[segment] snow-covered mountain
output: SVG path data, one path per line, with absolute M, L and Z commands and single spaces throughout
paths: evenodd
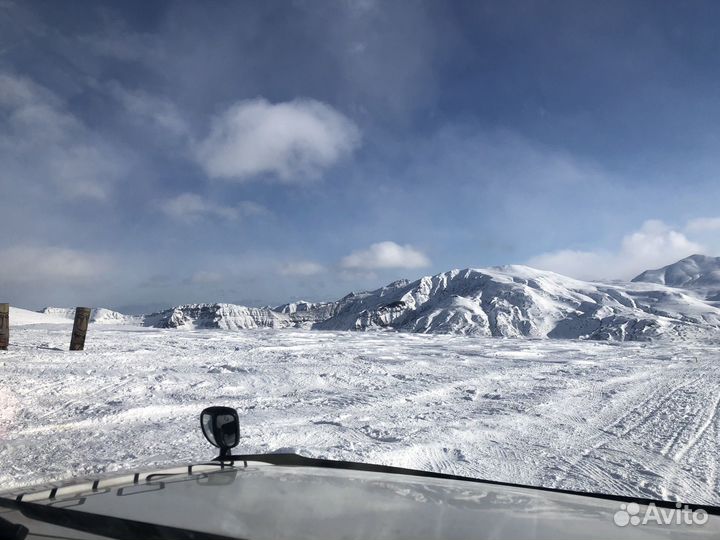
M 381 328 L 424 333 L 446 333 L 510 337 L 526 337 L 575 338 L 609 340 L 646 340 L 664 336 L 681 336 L 720 332 L 720 310 L 682 291 L 660 285 L 634 283 L 622 285 L 584 282 L 554 273 L 517 265 L 483 269 L 454 270 L 408 283 L 403 280 L 374 291 L 349 295 L 340 300 L 334 316 L 315 325 L 316 329 L 355 330 Z
M 280 305 L 274 308 L 267 307 L 257 308 L 225 303 L 203 304 L 186 304 L 157 313 L 144 316 L 144 325 L 162 328 L 215 328 L 233 330 L 263 327 L 276 328 L 311 328 L 313 324 L 330 318 L 334 313 L 337 306 L 336 302 L 315 303 L 302 301 Z
M 643 272 L 630 283 L 585 282 L 554 273 L 517 265 L 478 269 L 453 270 L 414 281 L 400 280 L 373 291 L 351 293 L 337 301 L 316 303 L 299 301 L 273 307 L 249 307 L 225 303 L 184 305 L 140 317 L 133 317 L 103 308 L 93 309 L 91 323 L 140 324 L 161 328 L 214 328 L 231 330 L 261 328 L 310 328 L 324 330 L 361 330 L 382 329 L 422 333 L 439 333 L 507 337 L 599 339 L 604 340 L 647 340 L 663 337 L 685 337 L 695 335 L 720 335 L 720 258 L 694 255 L 664 268 Z M 71 322 L 75 309 L 47 307 L 40 312 L 47 317 L 42 322 Z
M 648 270 L 633 278 L 632 282 L 645 282 L 663 284 L 668 286 L 694 290 L 703 295 L 708 300 L 720 303 L 720 257 L 712 257 L 696 254 L 683 259 L 677 262 L 658 269 Z
M 206 329 L 215 328 L 231 330 L 256 328 L 260 327 L 283 328 L 291 326 L 290 320 L 288 315 L 276 312 L 269 308 L 258 308 L 222 303 L 214 304 L 186 304 L 160 312 L 144 316 L 144 325 L 162 328 L 169 328 Z
M 104 308 L 92 308 L 91 313 L 90 322 L 102 324 L 137 324 L 142 319 L 139 317 L 135 317 L 127 315 L 111 310 Z M 71 321 L 74 320 L 75 312 L 75 308 L 47 307 L 39 311 L 39 313 L 50 315 L 56 318 L 67 319 Z
M 481 269 L 454 270 L 414 281 L 400 280 L 376 290 L 349 294 L 336 302 L 315 303 L 302 301 L 274 307 L 254 308 L 229 304 L 189 304 L 145 316 L 144 325 L 166 328 L 206 328 L 239 329 L 265 327 L 277 328 L 298 327 L 331 330 L 359 330 L 382 329 L 423 333 L 442 333 L 506 337 L 557 338 L 573 338 L 607 340 L 648 340 L 660 337 L 682 337 L 720 333 L 720 308 L 688 291 L 655 283 L 606 284 L 580 281 L 551 272 L 516 265 Z

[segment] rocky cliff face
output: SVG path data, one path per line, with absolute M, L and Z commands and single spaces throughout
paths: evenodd
M 287 315 L 294 326 L 309 328 L 314 324 L 328 319 L 334 315 L 338 304 L 337 302 L 325 302 L 315 303 L 302 301 L 284 304 L 273 309 L 273 311 Z
M 178 306 L 161 312 L 145 316 L 144 325 L 161 328 L 218 329 L 235 330 L 256 328 L 260 327 L 281 328 L 293 326 L 288 316 L 274 311 L 268 308 L 255 308 L 231 304 L 218 303 L 214 304 L 190 304 Z

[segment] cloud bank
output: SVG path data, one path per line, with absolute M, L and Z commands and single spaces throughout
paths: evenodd
M 549 270 L 580 279 L 590 280 L 607 278 L 629 280 L 645 270 L 664 266 L 695 253 L 706 253 L 709 247 L 688 238 L 685 233 L 673 229 L 658 219 L 645 221 L 640 229 L 624 236 L 619 247 L 615 250 L 597 250 L 593 251 L 563 250 L 545 253 L 531 258 L 527 261 L 528 265 L 540 269 Z M 699 223 L 695 220 L 689 223 L 685 230 L 697 229 Z M 711 220 L 703 223 L 715 223 Z
M 3 268 L 0 274 L 0 286 L 10 288 L 20 286 L 31 286 L 35 288 L 47 287 L 52 288 L 60 285 L 81 283 L 87 280 L 94 282 L 112 269 L 111 260 L 105 255 L 94 254 L 79 250 L 48 246 L 43 247 L 33 246 L 16 246 L 0 250 L 0 259 L 3 263 Z
M 720 217 L 707 217 L 703 218 L 698 218 L 690 220 L 685 227 L 685 231 L 689 233 L 701 233 L 719 231 L 720 229 Z

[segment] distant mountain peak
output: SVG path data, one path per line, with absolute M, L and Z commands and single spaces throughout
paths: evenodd
M 720 291 L 720 257 L 715 257 L 699 254 L 693 254 L 676 262 L 657 269 L 646 270 L 634 278 L 631 282 L 641 282 L 656 283 L 674 287 L 712 291 Z

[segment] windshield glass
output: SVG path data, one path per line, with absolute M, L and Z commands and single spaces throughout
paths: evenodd
M 238 454 L 295 453 L 302 456 L 387 465 L 524 485 L 705 505 L 720 505 L 720 229 L 717 116 L 719 6 L 712 2 L 692 4 L 561 2 L 357 2 L 0 2 L 0 210 L 5 228 L 0 240 L 0 491 L 99 474 L 205 461 L 219 454 L 207 441 L 234 442 L 234 416 L 203 426 L 217 438 L 203 438 L 199 413 L 208 406 L 232 406 L 239 416 Z

